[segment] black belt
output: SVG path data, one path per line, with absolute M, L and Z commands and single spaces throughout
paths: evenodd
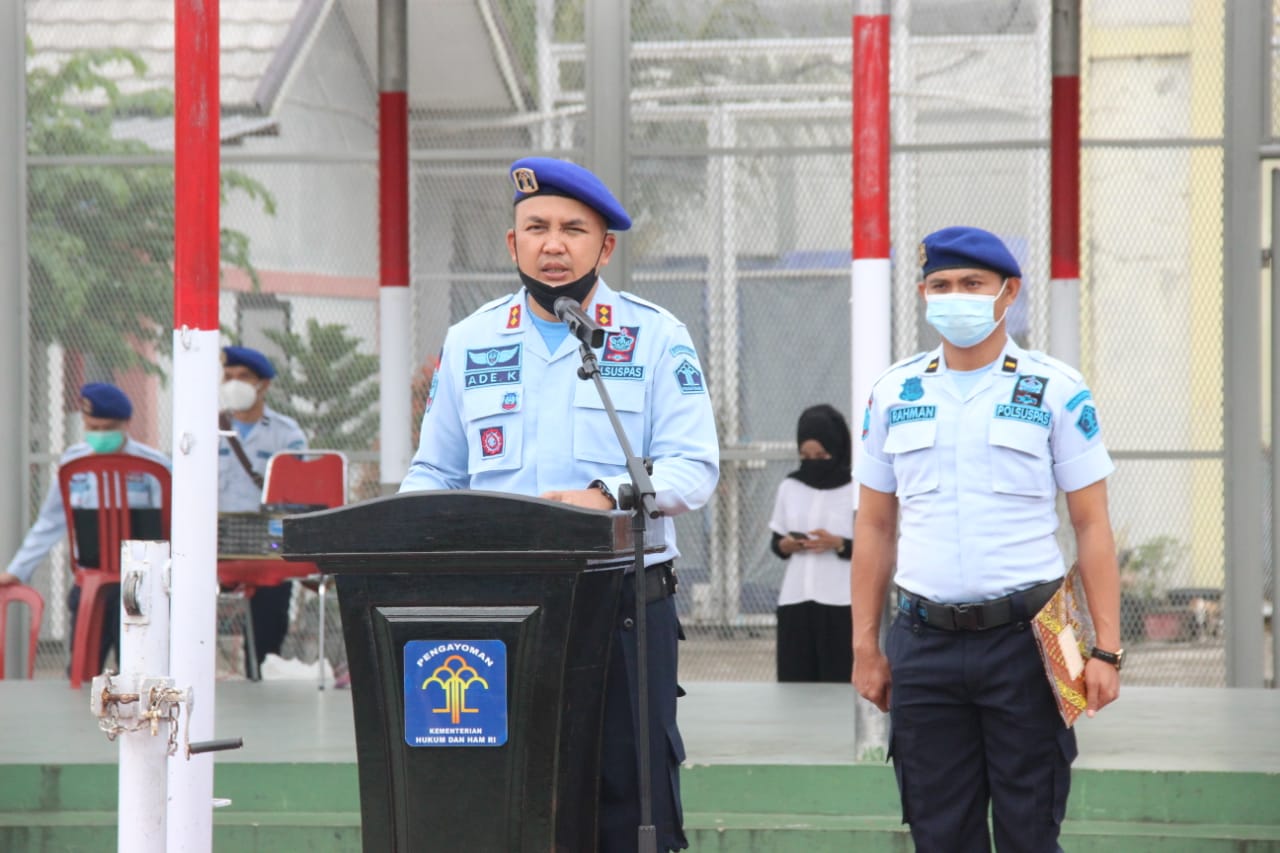
M 901 612 L 914 616 L 929 626 L 950 631 L 979 631 L 999 627 L 1013 622 L 1030 620 L 1048 601 L 1062 584 L 1062 579 L 1041 583 L 1024 590 L 993 600 L 963 604 L 941 604 L 899 588 L 899 608 Z M 1023 604 L 1021 613 L 1015 609 L 1015 597 L 1021 597 Z
M 662 600 L 675 594 L 677 583 L 672 560 L 646 567 L 645 578 L 646 603 L 651 603 Z M 628 573 L 623 581 L 634 583 L 634 573 Z

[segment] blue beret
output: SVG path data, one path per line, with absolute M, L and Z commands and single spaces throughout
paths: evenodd
M 979 228 L 964 226 L 957 226 L 942 229 L 926 236 L 919 248 L 919 261 L 923 276 L 927 276 L 935 271 L 960 268 L 989 270 L 1007 277 L 1021 277 L 1022 273 L 1016 260 L 1004 244 L 995 234 Z
M 127 395 L 120 389 L 112 384 L 96 382 L 86 384 L 80 389 L 82 413 L 93 417 L 116 420 L 129 420 L 132 414 L 132 405 Z
M 615 231 L 628 231 L 632 223 L 626 211 L 600 179 L 587 169 L 568 161 L 542 157 L 528 157 L 515 161 L 510 168 L 510 176 L 516 187 L 514 203 L 539 195 L 557 195 L 574 199 L 596 210 L 603 218 L 608 228 Z
M 238 346 L 224 346 L 223 351 L 223 357 L 222 361 L 225 366 L 245 366 L 262 379 L 273 379 L 276 373 L 269 359 L 259 351 L 250 348 Z

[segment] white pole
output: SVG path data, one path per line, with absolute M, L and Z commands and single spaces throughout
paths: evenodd
M 169 628 L 170 624 L 168 578 L 170 552 L 168 541 L 130 541 L 122 542 L 122 578 L 120 655 L 121 661 L 120 683 L 136 685 L 166 676 L 169 668 Z M 166 837 L 166 766 L 170 727 L 162 723 L 154 734 L 148 727 L 121 733 L 119 741 L 118 802 L 118 851 L 163 851 Z M 148 696 L 141 696 L 136 708 L 143 711 L 148 705 Z
M 174 332 L 173 435 L 173 540 L 171 670 L 175 688 L 191 691 L 191 703 L 180 711 L 191 741 L 212 740 L 214 731 L 214 704 L 216 625 L 217 404 L 216 386 L 219 369 L 220 340 L 218 331 L 181 329 Z M 168 853 L 208 853 L 212 849 L 213 757 L 209 754 L 187 755 L 181 745 L 177 756 L 168 765 Z

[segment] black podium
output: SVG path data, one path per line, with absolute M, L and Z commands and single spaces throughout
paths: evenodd
M 633 557 L 629 514 L 584 510 L 532 498 L 485 492 L 413 492 L 284 519 L 285 558 L 310 560 L 336 576 L 352 685 L 364 851 L 594 851 L 603 693 L 623 572 Z

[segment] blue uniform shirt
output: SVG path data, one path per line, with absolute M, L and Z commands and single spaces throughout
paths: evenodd
M 306 449 L 307 444 L 305 436 L 295 420 L 265 406 L 262 417 L 239 442 L 256 473 L 263 474 L 269 458 L 278 451 Z M 225 438 L 221 437 L 219 442 L 218 507 L 219 512 L 257 512 L 262 502 L 262 489 L 255 485 Z
M 56 478 L 41 508 L 38 516 L 6 570 L 26 584 L 54 546 L 67 535 L 66 518 L 60 490 Z M 131 508 L 147 509 L 160 508 L 162 499 L 160 485 L 150 476 L 127 477 L 127 503 Z M 70 484 L 70 498 L 73 509 L 97 509 L 97 479 L 81 473 L 73 477 Z M 120 452 L 157 462 L 171 470 L 171 460 L 160 451 L 128 438 Z M 64 452 L 59 461 L 60 467 L 70 461 L 91 455 L 93 451 L 85 442 L 74 444 Z
M 944 604 L 989 600 L 1065 574 L 1064 562 L 1054 535 L 1059 523 L 1055 505 L 1056 491 L 1073 492 L 1106 478 L 1115 468 L 1101 438 L 1096 405 L 1080 373 L 1043 353 L 1024 351 L 1009 339 L 1001 357 L 964 393 L 949 378 L 941 348 L 895 364 L 875 382 L 862 429 L 863 448 L 854 475 L 867 488 L 897 495 L 900 505 L 900 529 L 895 580 L 901 588 Z
M 567 337 L 551 353 L 529 318 L 525 289 L 487 304 L 448 331 L 421 426 L 421 442 L 400 490 L 479 489 L 535 496 L 547 491 L 583 489 L 598 478 L 615 493 L 628 481 L 624 456 L 594 383 L 577 377 L 581 363 L 577 338 Z M 652 458 L 656 503 L 667 515 L 662 520 L 663 552 L 646 556 L 647 565 L 677 556 L 672 515 L 699 508 L 711 497 L 718 479 L 718 442 L 704 372 L 685 326 L 665 309 L 631 295 L 614 291 L 600 280 L 589 311 L 606 331 L 606 346 L 597 352 L 602 377 L 635 453 Z

